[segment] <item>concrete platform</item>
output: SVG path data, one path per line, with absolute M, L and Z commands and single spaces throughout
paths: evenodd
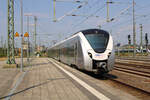
M 16 76 L 18 75 L 19 71 L 18 69 L 12 68 L 3 68 L 5 64 L 6 66 L 6 62 L 4 61 L 0 61 L 0 98 L 4 96 L 4 95 L 8 95 L 7 94 L 11 89 L 11 87 L 14 81 Z
M 45 58 L 35 58 L 31 63 L 32 66 L 28 67 L 23 70 L 26 72 L 21 73 L 20 77 L 22 78 L 18 77 L 19 83 L 18 85 L 18 81 L 13 82 L 13 83 L 17 83 L 16 87 L 15 84 L 12 89 L 6 94 L 0 97 L 0 99 L 9 100 L 59 100 L 138 100 L 138 99 L 129 94 L 115 88 L 116 87 L 108 86 L 103 80 L 101 81 L 96 79 L 85 74 L 84 73 L 72 68 L 68 67 L 65 65 L 57 62 L 51 59 Z
M 73 84 L 71 80 L 62 73 L 55 67 L 45 59 L 37 59 L 32 62 L 34 63 L 33 66 L 30 68 L 25 69 L 28 70 L 29 70 L 24 77 L 23 80 L 16 90 L 14 92 L 12 96 L 11 95 L 11 100 L 89 100 L 87 96 L 83 93 Z

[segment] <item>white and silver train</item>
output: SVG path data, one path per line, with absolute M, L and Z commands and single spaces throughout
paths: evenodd
M 113 70 L 114 65 L 115 55 L 113 45 L 113 40 L 111 35 L 107 32 L 103 30 L 95 29 L 88 29 L 86 30 L 80 31 L 76 33 L 70 37 L 56 44 L 48 49 L 48 56 L 58 60 L 62 62 L 70 65 L 74 65 L 79 69 L 90 71 L 97 73 L 104 74 L 102 73 L 107 73 L 112 70 Z

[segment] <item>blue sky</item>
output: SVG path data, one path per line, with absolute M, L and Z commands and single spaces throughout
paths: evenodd
M 123 14 L 119 15 L 119 13 L 130 6 L 131 6 L 132 0 L 111 0 L 117 3 L 111 4 L 110 5 L 110 18 L 112 18 L 118 15 L 113 22 L 107 23 L 106 22 L 106 1 L 108 0 L 79 0 L 82 1 L 88 1 L 88 4 L 84 5 L 83 7 L 79 9 L 75 12 L 72 14 L 91 16 L 89 15 L 94 15 L 87 19 L 87 18 L 83 16 L 79 16 L 73 17 L 69 16 L 63 17 L 65 18 L 58 22 L 53 22 L 53 0 L 23 0 L 24 10 L 23 8 L 24 14 L 30 13 L 33 15 L 37 16 L 38 20 L 37 27 L 37 40 L 38 44 L 43 44 L 50 45 L 54 39 L 55 40 L 60 41 L 74 33 L 80 30 L 91 28 L 99 28 L 96 26 L 101 25 L 103 29 L 109 31 L 112 35 L 114 39 L 116 45 L 119 41 L 122 45 L 127 43 L 127 35 L 130 34 L 132 38 L 132 7 L 131 7 Z M 136 35 L 137 43 L 141 42 L 140 41 L 140 35 L 139 24 L 143 24 L 143 33 L 148 33 L 149 35 L 150 30 L 149 25 L 150 27 L 150 1 L 148 0 L 135 0 L 136 4 L 135 8 L 136 14 L 136 29 L 137 37 Z M 3 40 L 6 40 L 7 38 L 7 0 L 0 0 L 0 37 L 4 36 Z M 82 3 L 62 2 L 56 2 L 56 18 L 59 18 L 69 12 L 73 9 L 77 8 Z M 20 34 L 20 0 L 14 0 L 15 2 L 15 32 L 19 32 Z M 33 40 L 34 25 L 33 17 L 30 17 L 30 32 L 31 40 Z M 24 17 L 24 32 L 26 32 L 26 17 Z M 19 43 L 20 39 L 16 39 L 17 45 L 21 44 Z M 147 15 L 144 18 L 143 15 Z M 65 1 L 69 1 L 70 0 L 65 0 Z M 100 17 L 95 17 L 95 16 L 99 16 Z M 63 0 L 58 0 L 61 1 Z M 150 34 L 149 37 L 150 39 Z

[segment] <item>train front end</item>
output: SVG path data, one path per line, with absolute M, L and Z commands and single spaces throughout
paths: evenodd
M 84 31 L 83 33 L 86 39 L 90 45 L 89 49 L 87 46 L 87 53 L 89 57 L 87 58 L 91 59 L 92 63 L 92 70 L 96 72 L 94 73 L 106 73 L 112 70 L 113 70 L 115 57 L 113 46 L 113 40 L 111 36 L 108 32 L 102 30 L 96 29 L 91 29 L 93 30 Z

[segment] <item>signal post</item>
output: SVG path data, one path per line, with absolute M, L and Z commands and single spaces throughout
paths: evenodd
M 24 36 L 21 34 L 22 35 L 21 38 L 23 37 L 27 37 L 28 39 L 27 43 L 28 41 L 27 45 L 28 43 L 27 52 L 27 61 L 30 61 L 29 60 L 29 54 L 28 56 L 29 52 L 29 35 L 27 31 L 24 35 Z M 22 69 L 20 69 L 22 73 L 23 69 L 23 50 L 21 50 L 21 67 L 20 68 Z M 19 33 L 17 31 L 15 34 L 15 37 L 19 37 Z M 22 47 L 22 42 L 21 43 L 21 49 Z M 22 39 L 20 40 L 22 41 Z M 28 62 L 28 63 L 29 63 L 30 62 Z

